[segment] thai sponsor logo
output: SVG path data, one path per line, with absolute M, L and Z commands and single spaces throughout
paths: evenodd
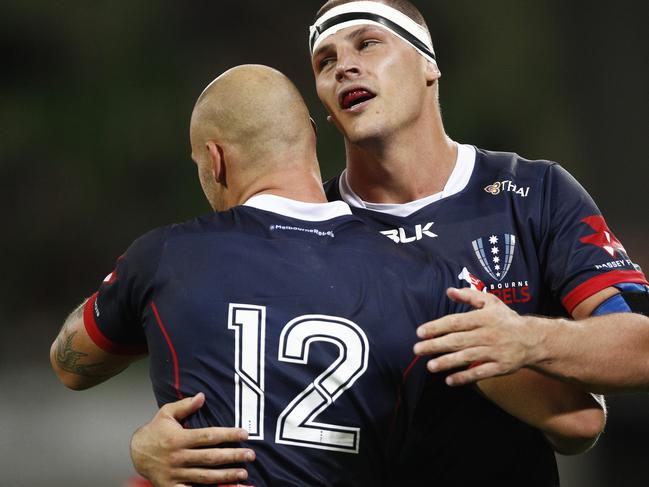
M 529 194 L 530 188 L 529 186 L 521 187 L 517 186 L 513 181 L 509 180 L 503 180 L 490 184 L 483 189 L 488 193 L 492 195 L 498 195 L 503 192 L 510 192 L 522 197 L 527 197 Z

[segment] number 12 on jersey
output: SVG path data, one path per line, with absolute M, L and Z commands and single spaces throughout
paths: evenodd
M 310 345 L 315 342 L 328 342 L 338 347 L 339 353 L 336 360 L 291 401 L 277 418 L 275 441 L 282 444 L 354 453 L 359 452 L 360 428 L 315 422 L 316 417 L 328 407 L 366 371 L 369 357 L 369 345 L 367 337 L 361 328 L 353 322 L 341 317 L 314 314 L 298 316 L 287 323 L 280 333 L 277 361 L 308 365 Z M 235 426 L 248 430 L 250 440 L 264 440 L 265 358 L 266 306 L 230 303 L 229 307 L 228 328 L 235 331 Z

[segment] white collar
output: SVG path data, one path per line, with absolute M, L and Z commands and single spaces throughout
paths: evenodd
M 453 195 L 463 190 L 469 182 L 475 165 L 476 151 L 473 146 L 464 144 L 457 144 L 458 150 L 457 158 L 455 166 L 444 188 L 441 192 L 427 196 L 423 198 L 409 202 L 401 204 L 372 203 L 363 201 L 352 189 L 348 182 L 346 168 L 339 178 L 339 190 L 342 200 L 354 207 L 367 209 L 402 217 L 406 217 L 426 206 L 434 202 Z
M 338 217 L 352 214 L 348 205 L 342 201 L 338 201 L 326 203 L 310 203 L 302 202 L 270 194 L 260 194 L 252 197 L 246 201 L 243 205 L 279 214 L 304 221 L 326 221 Z

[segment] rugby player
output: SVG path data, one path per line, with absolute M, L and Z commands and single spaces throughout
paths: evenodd
M 647 320 L 637 313 L 647 309 L 647 280 L 626 254 L 589 195 L 560 165 L 549 161 L 530 161 L 512 153 L 496 153 L 453 141 L 444 130 L 439 107 L 440 71 L 426 22 L 416 8 L 406 0 L 362 1 L 332 0 L 319 10 L 309 40 L 318 95 L 346 140 L 347 170 L 326 185 L 329 199 L 347 201 L 356 214 L 408 252 L 449 257 L 475 266 L 461 274 L 473 287 L 498 297 L 513 313 L 488 296 L 475 297 L 469 289 L 451 293 L 455 298 L 484 309 L 458 318 L 454 317 L 421 328 L 421 339 L 454 330 L 444 323 L 462 322 L 461 329 L 489 321 L 495 305 L 499 311 L 509 323 L 524 323 L 520 315 L 535 314 L 580 319 L 579 323 L 559 318 L 544 322 L 555 338 L 545 345 L 555 348 L 533 363 L 537 371 L 571 381 L 591 390 L 646 388 L 648 375 L 645 367 Z M 458 388 L 439 397 L 431 392 L 422 403 L 417 420 L 422 433 L 408 453 L 413 465 L 437 466 L 431 485 L 467 485 L 484 479 L 504 485 L 557 485 L 555 458 L 541 433 L 508 415 L 471 388 Z M 418 353 L 455 352 L 430 363 L 431 371 L 472 364 L 468 371 L 449 376 L 448 382 L 457 384 L 513 370 L 532 361 L 529 357 L 502 368 L 503 359 L 490 348 L 471 336 L 472 354 L 455 351 L 463 348 L 460 337 L 417 345 Z M 539 378 L 535 371 L 524 369 L 510 376 L 478 382 L 477 390 L 526 388 Z M 603 358 L 597 345 L 586 346 L 585 353 L 578 353 L 583 335 L 591 335 L 592 345 L 614 340 Z M 628 359 L 639 359 L 629 367 L 612 367 Z M 447 428 L 439 428 L 439 415 L 445 415 Z M 485 448 L 470 448 L 486 439 Z M 613 311 L 615 316 L 595 317 Z M 569 326 L 582 333 L 569 333 Z
M 456 268 L 411 256 L 365 225 L 344 202 L 326 202 L 315 151 L 316 138 L 307 109 L 296 88 L 284 75 L 270 68 L 252 65 L 233 68 L 214 80 L 200 96 L 193 111 L 190 132 L 192 152 L 203 191 L 216 211 L 184 223 L 155 229 L 133 242 L 95 294 L 69 316 L 51 348 L 51 364 L 66 387 L 83 390 L 110 378 L 148 351 L 153 389 L 159 405 L 203 393 L 195 399 L 206 404 L 185 423 L 190 428 L 238 426 L 224 433 L 234 448 L 224 453 L 228 460 L 240 462 L 258 459 L 247 467 L 248 480 L 255 486 L 381 485 L 387 482 L 428 373 L 412 352 L 417 324 L 462 308 L 446 298 L 443 290 L 459 283 Z M 221 470 L 211 482 L 245 478 L 245 469 Z M 243 439 L 256 442 L 254 452 L 235 443 Z M 194 474 L 190 463 L 183 473 Z

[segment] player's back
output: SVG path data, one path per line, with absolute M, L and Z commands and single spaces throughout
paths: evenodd
M 250 431 L 248 446 L 256 450 L 257 460 L 247 467 L 252 485 L 350 485 L 383 485 L 424 381 L 425 369 L 412 356 L 416 325 L 448 311 L 444 288 L 455 284 L 452 273 L 421 264 L 350 215 L 339 214 L 327 220 L 307 221 L 250 207 L 239 207 L 224 213 L 214 214 L 159 231 L 148 238 L 156 243 L 139 245 L 158 249 L 159 258 L 149 283 L 140 291 L 146 336 L 151 360 L 151 377 L 159 404 L 202 391 L 207 395 L 206 405 L 188 421 L 191 427 L 236 425 Z

